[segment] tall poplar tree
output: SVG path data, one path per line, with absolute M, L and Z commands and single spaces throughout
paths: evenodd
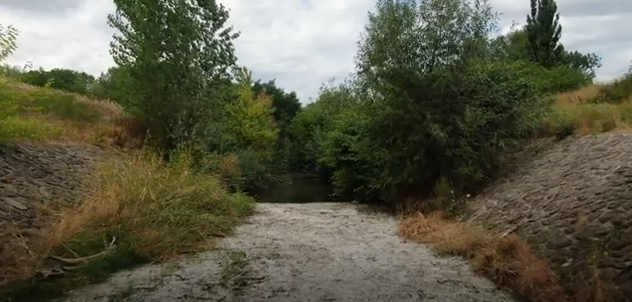
M 531 0 L 531 13 L 527 17 L 527 22 L 526 29 L 531 59 L 546 68 L 551 68 L 564 63 L 564 48 L 560 42 L 562 32 L 562 28 L 559 22 L 560 18 L 555 0 Z

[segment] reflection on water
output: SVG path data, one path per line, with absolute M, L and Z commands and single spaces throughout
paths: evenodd
M 335 202 L 332 187 L 325 181 L 316 177 L 305 175 L 292 175 L 292 181 L 289 183 L 279 184 L 264 190 L 261 190 L 256 193 L 258 202 L 277 203 L 301 203 L 324 202 Z

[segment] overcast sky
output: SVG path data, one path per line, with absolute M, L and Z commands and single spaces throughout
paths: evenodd
M 236 44 L 239 62 L 252 70 L 255 77 L 265 80 L 276 79 L 278 85 L 287 90 L 296 91 L 303 102 L 315 96 L 320 85 L 332 78 L 341 79 L 353 70 L 353 59 L 359 34 L 363 29 L 368 9 L 373 10 L 375 0 L 221 0 L 231 11 L 231 24 L 242 33 Z M 53 68 L 60 67 L 84 71 L 96 75 L 113 65 L 108 51 L 112 33 L 106 22 L 106 16 L 115 9 L 111 0 L 0 0 L 0 23 L 4 25 L 11 24 L 20 30 L 18 50 L 7 62 L 21 65 L 30 60 L 35 67 Z M 608 80 L 625 72 L 632 59 L 632 30 L 625 30 L 632 17 L 632 1 L 618 0 L 558 0 L 558 6 L 562 16 L 563 34 L 562 41 L 568 49 L 575 49 L 585 52 L 595 52 L 603 57 L 603 66 L 598 72 L 598 80 Z M 494 9 L 502 13 L 501 26 L 507 29 L 512 20 L 523 24 L 529 9 L 529 0 L 491 0 Z

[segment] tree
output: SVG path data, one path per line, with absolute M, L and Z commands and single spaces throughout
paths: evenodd
M 587 53 L 585 54 L 578 51 L 571 51 L 565 53 L 564 58 L 564 62 L 570 67 L 579 71 L 588 76 L 591 80 L 595 78 L 596 74 L 595 73 L 597 68 L 601 67 L 601 57 L 594 53 Z
M 89 87 L 93 84 L 95 80 L 93 76 L 86 73 L 69 69 L 55 68 L 47 71 L 42 68 L 26 72 L 21 78 L 22 81 L 28 84 L 42 87 L 46 86 L 52 88 L 82 94 L 86 94 Z
M 4 61 L 8 56 L 12 55 L 15 50 L 17 50 L 17 44 L 16 42 L 18 34 L 18 30 L 11 25 L 5 27 L 0 24 L 0 61 Z
M 18 35 L 18 31 L 14 27 L 10 25 L 5 27 L 0 24 L 0 62 L 4 61 L 8 57 L 17 49 L 17 45 L 16 40 Z M 0 122 L 7 117 L 13 115 L 17 111 L 17 107 L 16 100 L 2 98 L 0 101 Z
M 256 94 L 252 89 L 252 73 L 244 67 L 237 70 L 237 84 L 234 86 L 236 98 L 232 101 L 226 104 L 225 111 L 224 122 L 227 138 L 232 140 L 236 143 L 235 150 L 250 148 L 263 151 L 269 151 L 273 149 L 278 137 L 278 128 L 273 118 L 274 111 L 273 102 L 270 96 L 263 93 Z
M 119 31 L 111 43 L 111 53 L 116 64 L 125 67 L 129 73 L 130 85 L 126 95 L 127 109 L 148 123 L 151 137 L 157 138 L 163 148 L 171 149 L 185 143 L 194 143 L 201 150 L 207 149 L 209 141 L 218 136 L 218 125 L 214 121 L 228 90 L 232 87 L 230 70 L 235 66 L 236 59 L 232 41 L 240 35 L 233 31 L 232 27 L 225 27 L 230 14 L 225 7 L 213 0 L 199 0 L 195 1 L 183 0 L 113 0 L 117 7 L 115 13 L 108 16 L 108 24 Z
M 131 81 L 129 68 L 124 66 L 113 66 L 99 76 L 89 88 L 89 92 L 90 96 L 99 99 L 108 99 L 116 102 L 132 111 L 136 111 L 132 108 L 134 105 L 134 101 L 130 102 L 126 94 L 127 91 L 131 91 L 133 89 Z
M 269 95 L 272 99 L 272 105 L 275 109 L 274 118 L 279 126 L 281 133 L 280 132 L 281 137 L 285 137 L 287 133 L 287 128 L 290 122 L 297 114 L 301 109 L 301 104 L 295 92 L 287 92 L 277 86 L 274 80 L 264 83 L 259 80 L 254 83 L 252 87 L 255 97 L 262 93 Z
M 430 194 L 436 183 L 445 178 L 457 192 L 476 187 L 489 179 L 502 164 L 507 151 L 518 146 L 536 132 L 545 109 L 539 89 L 525 75 L 523 63 L 492 57 L 489 52 L 493 45 L 488 36 L 496 29 L 497 16 L 486 1 L 448 0 L 379 0 L 375 12 L 369 14 L 369 22 L 359 44 L 357 56 L 357 89 L 354 94 L 361 104 L 337 117 L 331 131 L 325 132 L 321 151 L 324 156 L 320 161 L 335 171 L 332 180 L 334 184 L 361 198 L 395 201 L 406 195 Z
M 509 59 L 513 61 L 520 60 L 527 60 L 535 62 L 546 68 L 552 68 L 543 65 L 533 59 L 529 38 L 526 26 L 521 28 L 513 29 L 505 35 L 501 36 L 494 40 L 495 47 L 493 49 L 496 51 L 495 56 Z M 584 75 L 590 82 L 595 76 L 595 70 L 601 66 L 601 58 L 597 55 L 593 53 L 581 53 L 578 51 L 570 51 L 564 48 L 562 44 L 558 42 L 561 55 L 557 59 L 556 66 L 566 66 Z
M 533 61 L 538 63 L 546 68 L 552 68 L 564 63 L 564 48 L 560 43 L 562 28 L 559 22 L 559 14 L 557 11 L 557 6 L 555 0 L 531 0 L 531 13 L 527 17 L 527 23 L 525 28 L 527 35 L 531 57 Z

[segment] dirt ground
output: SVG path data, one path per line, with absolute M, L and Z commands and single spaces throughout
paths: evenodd
M 259 204 L 257 214 L 246 224 L 238 228 L 234 237 L 226 238 L 218 250 L 200 254 L 167 264 L 148 266 L 114 275 L 108 282 L 79 290 L 59 301 L 73 302 L 86 301 L 259 301 L 381 301 L 504 302 L 516 301 L 508 294 L 495 288 L 491 281 L 474 275 L 465 261 L 452 258 L 438 258 L 425 246 L 405 241 L 396 235 L 396 218 L 359 210 L 354 205 L 333 203 L 312 203 L 308 204 Z

